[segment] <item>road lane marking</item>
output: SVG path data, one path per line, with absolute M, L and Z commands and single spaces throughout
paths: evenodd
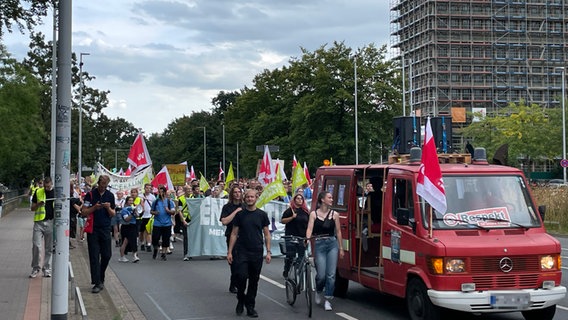
M 280 283 L 276 281 L 262 275 L 260 275 L 260 278 L 278 287 L 282 289 L 285 289 L 285 285 L 283 285 Z
M 145 294 L 151 301 L 163 316 L 168 320 L 172 320 L 165 312 L 155 300 L 151 295 L 146 292 Z
M 339 316 L 345 319 L 350 320 L 357 320 L 359 319 L 348 315 L 344 313 L 335 313 Z
M 564 307 L 564 306 L 557 305 L 556 307 L 563 310 L 567 310 L 568 312 L 568 307 Z

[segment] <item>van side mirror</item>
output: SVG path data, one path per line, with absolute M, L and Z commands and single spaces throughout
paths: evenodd
M 544 222 L 545 219 L 546 205 L 542 205 L 538 206 L 538 211 L 540 215 L 543 222 Z

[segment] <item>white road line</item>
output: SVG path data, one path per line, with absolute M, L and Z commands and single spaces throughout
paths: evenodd
M 345 319 L 350 320 L 357 320 L 359 319 L 348 315 L 344 313 L 335 313 L 339 316 Z
M 568 267 L 561 267 L 561 269 L 567 269 L 568 271 Z
M 266 277 L 262 275 L 260 275 L 260 278 L 278 287 L 282 289 L 285 289 L 285 285 L 282 284 L 276 281 Z
M 557 305 L 556 307 L 563 310 L 567 310 L 568 312 L 568 307 L 564 307 L 564 306 Z
M 145 294 L 152 302 L 155 306 L 163 315 L 167 320 L 172 320 L 165 312 L 160 306 L 153 298 L 151 295 L 146 292 Z

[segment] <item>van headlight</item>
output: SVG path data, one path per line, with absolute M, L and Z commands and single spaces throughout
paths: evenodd
M 546 255 L 540 257 L 540 266 L 542 271 L 557 270 L 558 270 L 560 265 L 561 265 L 561 259 L 559 255 Z
M 463 259 L 453 258 L 451 259 L 447 259 L 445 265 L 445 269 L 447 273 L 461 273 L 465 272 L 466 268 L 465 263 Z

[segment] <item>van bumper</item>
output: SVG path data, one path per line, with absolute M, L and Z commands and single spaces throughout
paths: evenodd
M 495 312 L 522 311 L 540 309 L 555 305 L 565 297 L 566 293 L 566 287 L 562 286 L 558 286 L 551 289 L 533 289 L 511 290 L 498 290 L 478 292 L 444 291 L 428 290 L 428 295 L 432 303 L 437 306 L 454 310 L 458 310 L 468 312 L 490 313 Z M 527 293 L 531 296 L 528 305 L 512 307 L 498 308 L 491 304 L 491 296 L 502 294 L 517 294 L 520 293 Z

